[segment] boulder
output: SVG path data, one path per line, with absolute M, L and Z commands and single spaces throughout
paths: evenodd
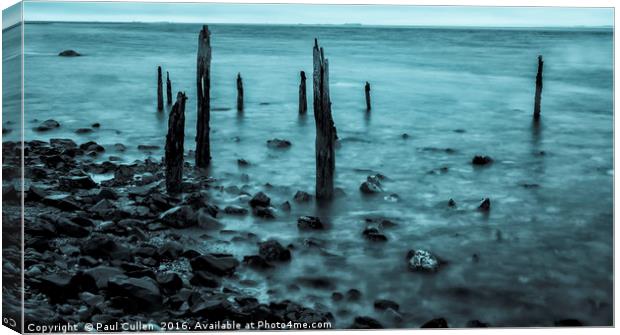
M 387 237 L 381 231 L 378 227 L 370 226 L 368 227 L 367 227 L 363 230 L 362 235 L 368 240 L 374 242 L 385 242 L 388 240 Z
M 81 237 L 85 237 L 89 235 L 89 231 L 85 228 L 73 222 L 67 218 L 59 215 L 44 214 L 38 217 L 49 222 L 54 226 L 55 230 L 59 234 L 74 237 L 80 238 Z
M 312 197 L 309 193 L 302 191 L 297 191 L 294 196 L 294 200 L 299 203 L 306 202 L 310 201 Z
M 419 249 L 417 250 L 410 250 L 407 255 L 408 267 L 411 271 L 434 272 L 438 271 L 440 263 L 437 257 L 430 253 L 429 251 Z
M 271 207 L 267 207 L 257 206 L 253 208 L 253 213 L 255 216 L 267 219 L 273 219 L 276 217 L 274 209 Z
M 192 258 L 190 262 L 193 271 L 207 271 L 216 275 L 220 276 L 229 275 L 235 272 L 236 268 L 240 263 L 233 257 L 229 255 L 205 254 L 207 255 L 202 255 Z
M 298 228 L 304 230 L 319 230 L 324 229 L 324 226 L 320 219 L 320 218 L 312 216 L 302 216 L 298 218 L 297 223 Z
M 259 206 L 263 207 L 267 207 L 271 204 L 271 200 L 266 194 L 262 192 L 258 192 L 251 198 L 249 202 L 250 206 L 255 207 Z
M 36 131 L 41 131 L 39 132 L 45 131 L 47 131 L 61 127 L 58 121 L 52 119 L 48 119 L 35 128 Z
M 490 164 L 494 161 L 493 160 L 492 158 L 488 156 L 476 155 L 472 160 L 472 164 L 475 165 L 481 166 Z
M 246 208 L 239 206 L 234 205 L 230 205 L 224 208 L 224 213 L 231 215 L 244 215 L 248 214 L 248 210 Z
M 290 251 L 282 246 L 278 241 L 270 240 L 265 242 L 259 243 L 259 255 L 269 262 L 276 261 L 290 261 L 291 257 Z
M 159 273 L 156 277 L 156 280 L 159 285 L 160 289 L 166 294 L 170 295 L 175 293 L 180 290 L 183 286 L 183 282 L 180 276 L 173 272 L 167 272 L 163 273 Z
M 247 160 L 243 159 L 238 159 L 237 162 L 238 166 L 241 167 L 246 167 L 250 165 L 250 164 Z
M 124 271 L 118 268 L 107 266 L 101 265 L 84 271 L 84 276 L 92 278 L 95 282 L 98 289 L 107 289 L 109 280 L 115 277 L 123 275 Z
M 480 204 L 479 203 L 478 210 L 485 212 L 490 210 L 491 204 L 490 199 L 488 198 L 484 198 Z
M 381 187 L 380 179 L 382 179 L 383 175 L 375 175 L 373 176 L 368 176 L 366 181 L 361 184 L 360 186 L 360 190 L 362 193 L 369 194 L 374 194 L 383 192 L 382 188 Z
M 177 206 L 170 209 L 163 213 L 159 217 L 163 224 L 175 228 L 185 228 L 197 225 L 197 214 L 191 207 L 186 205 Z
M 278 149 L 283 149 L 290 148 L 292 144 L 291 143 L 290 141 L 283 139 L 279 139 L 275 138 L 267 141 L 267 145 L 269 148 Z
M 193 271 L 193 275 L 190 280 L 190 284 L 199 286 L 203 286 L 211 288 L 216 288 L 220 286 L 220 280 L 214 275 L 207 271 Z
M 59 53 L 58 56 L 67 57 L 77 57 L 82 55 L 80 54 L 74 50 L 68 49 L 69 50 L 65 50 Z
M 162 296 L 159 288 L 154 279 L 148 277 L 136 278 L 131 278 L 122 276 L 118 276 L 108 280 L 108 294 L 112 297 L 127 297 L 130 301 L 142 306 L 138 309 L 144 310 L 160 308 L 160 304 L 162 303 Z
M 64 190 L 68 190 L 71 191 L 77 189 L 91 189 L 97 187 L 97 183 L 93 181 L 93 179 L 89 176 L 70 176 L 68 177 L 62 177 L 58 180 L 59 182 L 59 187 Z
M 90 151 L 95 152 L 99 152 L 97 153 L 104 152 L 105 150 L 105 148 L 93 141 L 91 141 L 81 144 L 79 148 L 85 151 L 86 152 Z

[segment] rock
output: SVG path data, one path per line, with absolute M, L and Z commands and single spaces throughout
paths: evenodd
M 105 151 L 105 148 L 93 141 L 91 141 L 81 144 L 79 148 L 85 151 L 85 152 L 89 152 L 88 151 L 100 153 Z
M 207 271 L 194 271 L 193 276 L 190 280 L 190 283 L 193 285 L 203 286 L 211 288 L 216 288 L 220 286 L 220 280 Z
M 310 216 L 302 216 L 298 218 L 297 223 L 298 228 L 304 230 L 309 230 L 307 229 L 315 230 L 319 230 L 324 229 L 324 225 L 318 217 Z
M 265 269 L 270 268 L 273 266 L 262 257 L 258 255 L 250 255 L 248 256 L 244 256 L 243 262 L 246 266 L 257 269 Z
M 259 206 L 264 207 L 268 207 L 270 204 L 271 200 L 266 194 L 261 191 L 257 193 L 253 196 L 249 202 L 250 206 L 255 207 Z
M 104 302 L 104 297 L 100 295 L 98 295 L 88 292 L 83 292 L 79 294 L 79 296 L 80 300 L 90 307 L 94 307 Z
M 59 194 L 57 195 L 51 195 L 43 198 L 42 202 L 47 205 L 58 208 L 64 211 L 75 211 L 83 209 L 77 204 L 72 196 L 64 194 Z
M 476 155 L 472 160 L 472 164 L 474 165 L 478 165 L 480 166 L 489 164 L 493 162 L 493 160 L 492 158 L 488 156 L 484 156 Z
M 344 296 L 342 293 L 338 292 L 333 292 L 331 297 L 333 301 L 339 301 L 343 300 Z
M 380 231 L 378 227 L 374 227 L 370 226 L 370 227 L 365 228 L 362 233 L 363 236 L 368 240 L 374 242 L 385 242 L 388 240 L 386 236 Z
M 448 207 L 456 207 L 456 203 L 452 198 L 450 199 L 449 199 L 448 203 Z
M 81 249 L 82 255 L 91 256 L 95 258 L 122 260 L 128 259 L 130 255 L 129 249 L 123 245 L 118 243 L 111 237 L 105 234 L 99 234 L 101 235 L 91 236 L 88 240 L 84 240 Z
M 68 190 L 71 191 L 77 189 L 91 189 L 97 187 L 97 183 L 93 181 L 93 179 L 89 176 L 71 176 L 67 177 L 60 177 L 59 182 L 59 187 L 64 190 Z
M 274 209 L 271 207 L 266 207 L 258 206 L 253 209 L 253 213 L 255 216 L 267 219 L 273 219 L 276 217 Z
M 413 271 L 435 272 L 439 269 L 440 261 L 433 255 L 429 251 L 418 249 L 420 250 L 410 250 L 407 255 L 408 265 L 409 269 Z
M 554 325 L 557 327 L 579 327 L 584 326 L 582 322 L 576 319 L 561 319 L 563 320 L 558 320 L 554 322 Z
M 396 311 L 400 310 L 399 309 L 399 305 L 395 302 L 390 300 L 383 299 L 379 299 L 374 302 L 374 308 L 378 310 L 383 310 L 392 309 Z
M 280 208 L 282 211 L 289 212 L 291 209 L 291 205 L 289 201 L 287 201 L 283 202 L 280 206 Z
M 191 207 L 184 205 L 174 207 L 161 214 L 159 218 L 166 225 L 175 228 L 186 228 L 197 224 L 197 215 Z
M 173 272 L 166 272 L 164 273 L 160 273 L 156 275 L 156 280 L 159 285 L 160 289 L 164 290 L 164 293 L 169 295 L 175 293 L 180 290 L 183 286 L 183 282 L 180 276 Z
M 244 215 L 248 214 L 248 210 L 247 209 L 240 206 L 232 205 L 230 205 L 224 208 L 224 213 L 231 215 Z
M 38 280 L 39 282 L 34 285 L 39 291 L 47 295 L 53 302 L 64 301 L 68 298 L 73 297 L 76 292 L 74 290 L 73 279 L 73 275 L 64 272 L 62 273 L 57 273 L 41 276 Z
M 284 262 L 285 261 L 290 261 L 291 257 L 290 251 L 282 246 L 278 241 L 270 240 L 265 242 L 259 243 L 259 255 L 269 262 L 276 261 Z
M 428 321 L 421 326 L 421 328 L 448 328 L 448 326 L 447 321 L 443 318 L 438 318 Z
M 92 126 L 90 127 L 95 128 L 100 128 L 101 125 L 99 125 L 101 124 L 97 122 L 90 125 Z
M 116 143 L 115 145 L 114 143 L 114 147 L 116 151 L 123 152 L 126 150 L 126 146 L 120 143 Z
M 54 139 L 50 139 L 50 145 L 53 147 L 60 149 L 76 149 L 77 145 L 73 140 L 69 139 L 64 139 L 52 138 Z
M 353 324 L 348 328 L 355 329 L 383 329 L 384 327 L 376 320 L 370 317 L 364 316 L 359 316 L 354 318 Z
M 95 282 L 98 289 L 107 289 L 109 280 L 115 277 L 123 275 L 125 273 L 121 269 L 113 267 L 101 265 L 84 271 L 84 275 L 92 278 Z
M 193 271 L 207 271 L 214 274 L 220 276 L 228 275 L 233 274 L 239 264 L 239 263 L 234 257 L 227 255 L 206 254 L 205 255 L 198 256 L 191 259 L 190 264 Z
M 77 134 L 88 134 L 93 132 L 93 129 L 91 128 L 79 128 L 75 130 L 76 135 Z
M 283 149 L 290 148 L 292 144 L 291 143 L 290 141 L 284 139 L 280 139 L 274 138 L 276 139 L 268 140 L 267 142 L 267 146 L 270 148 L 279 149 Z
M 483 211 L 489 211 L 491 206 L 491 203 L 489 198 L 485 198 L 480 204 L 479 203 L 478 210 Z
M 384 179 L 382 175 L 376 175 L 374 176 L 368 176 L 366 181 L 361 184 L 360 186 L 360 190 L 362 193 L 369 194 L 374 194 L 383 192 L 383 191 L 380 184 L 380 179 Z
M 250 165 L 250 164 L 247 160 L 243 159 L 238 159 L 237 162 L 238 166 L 241 167 L 246 167 Z
M 466 323 L 466 327 L 469 328 L 484 328 L 489 327 L 489 325 L 488 323 L 484 323 L 478 320 L 471 320 Z
M 406 133 L 403 133 L 401 136 L 402 139 L 406 139 L 410 138 L 410 135 Z
M 294 196 L 294 200 L 297 202 L 306 202 L 310 201 L 312 197 L 309 193 L 302 191 L 297 191 L 295 195 Z
M 39 219 L 47 220 L 48 222 L 52 223 L 54 227 L 56 232 L 62 235 L 73 237 L 85 237 L 89 235 L 89 231 L 85 228 L 77 224 L 62 216 L 56 216 L 45 214 L 40 216 L 39 215 Z
M 113 297 L 124 297 L 129 299 L 128 303 L 136 304 L 129 310 L 151 310 L 159 308 L 162 301 L 161 293 L 157 284 L 153 279 L 148 277 L 136 278 L 130 278 L 121 276 L 117 276 L 109 280 L 108 285 L 108 294 Z
M 97 195 L 97 197 L 101 199 L 116 200 L 118 199 L 118 195 L 114 190 L 110 188 L 104 187 L 103 189 L 102 187 Z
M 141 151 L 145 151 L 149 152 L 153 151 L 161 149 L 160 148 L 160 146 L 156 145 L 144 145 L 142 144 L 137 146 L 137 149 Z
M 60 126 L 60 124 L 56 120 L 50 119 L 43 122 L 37 127 L 34 129 L 37 131 L 47 131 L 61 127 Z
M 156 251 L 157 258 L 160 260 L 169 260 L 173 261 L 177 259 L 183 254 L 184 248 L 182 244 L 178 242 L 174 241 L 167 241 L 160 247 Z
M 65 50 L 59 53 L 58 55 L 64 57 L 77 57 L 82 55 L 73 50 L 69 49 L 70 50 Z
M 348 301 L 357 301 L 361 298 L 362 294 L 359 290 L 355 289 L 349 289 L 346 293 L 346 297 Z

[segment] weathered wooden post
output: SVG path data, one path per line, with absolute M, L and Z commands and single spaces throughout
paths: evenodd
M 300 74 L 299 96 L 299 114 L 306 114 L 307 110 L 307 106 L 306 87 L 306 76 L 304 71 L 301 71 Z
M 172 104 L 172 93 L 171 82 L 169 78 L 169 73 L 167 70 L 167 78 L 166 82 L 167 92 L 167 103 L 168 105 Z
M 187 99 L 186 95 L 182 92 L 178 92 L 177 99 L 169 115 L 168 126 L 168 132 L 166 137 L 165 154 L 165 166 L 166 188 L 168 193 L 179 193 L 181 190 L 181 183 L 183 174 L 184 154 L 184 137 L 185 115 L 185 103 Z
M 540 119 L 540 111 L 541 97 L 543 86 L 543 59 L 542 55 L 538 55 L 538 68 L 536 78 L 535 100 L 534 111 L 533 115 L 535 121 Z
M 336 134 L 331 112 L 331 104 L 329 90 L 329 70 L 328 61 L 324 56 L 323 48 L 318 47 L 318 42 L 316 38 L 313 50 L 313 105 L 316 128 L 316 140 L 315 144 L 316 162 L 316 198 L 320 200 L 327 200 L 332 198 L 334 193 L 333 182 L 335 166 L 335 155 L 334 146 L 336 138 Z
M 369 111 L 371 110 L 370 93 L 370 84 L 367 82 L 366 81 L 365 88 L 365 96 L 367 111 Z
M 161 66 L 158 66 L 158 77 L 157 96 L 157 108 L 159 111 L 163 110 L 163 96 L 162 77 L 162 73 Z
M 236 85 L 237 83 L 237 111 L 242 113 L 244 104 L 243 99 L 243 84 L 242 79 L 240 75 L 240 73 L 238 73 L 237 80 Z
M 202 168 L 207 167 L 210 163 L 211 158 L 210 151 L 210 94 L 210 69 L 211 57 L 210 34 L 207 25 L 203 25 L 202 29 L 199 34 L 198 44 L 197 63 L 197 120 L 196 151 L 195 156 L 196 166 Z

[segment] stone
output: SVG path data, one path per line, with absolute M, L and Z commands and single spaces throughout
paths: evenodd
M 452 198 L 450 199 L 449 199 L 448 203 L 448 207 L 456 207 L 456 203 Z
M 85 151 L 86 152 L 91 151 L 100 153 L 105 151 L 105 148 L 93 141 L 91 141 L 81 144 L 79 148 Z
M 292 144 L 290 141 L 283 139 L 279 139 L 275 138 L 267 141 L 267 145 L 269 148 L 278 149 L 283 149 L 290 148 Z
M 266 207 L 258 206 L 253 209 L 253 213 L 255 216 L 267 219 L 273 219 L 276 217 L 274 209 L 271 207 Z
M 385 242 L 389 239 L 376 227 L 368 227 L 363 230 L 362 235 L 368 240 L 374 242 Z
M 244 215 L 248 214 L 248 210 L 247 209 L 240 206 L 232 205 L 230 205 L 224 208 L 224 213 L 231 215 Z
M 391 309 L 397 311 L 399 310 L 399 306 L 396 302 L 389 300 L 383 299 L 379 299 L 374 302 L 374 308 L 378 310 L 384 310 Z
M 364 316 L 359 316 L 354 318 L 353 324 L 348 328 L 355 329 L 383 329 L 384 327 L 376 320 L 370 317 Z
M 180 276 L 173 272 L 167 272 L 163 273 L 156 274 L 156 280 L 159 286 L 164 292 L 164 293 L 169 295 L 173 294 L 180 290 L 183 286 L 183 282 Z
M 249 267 L 256 269 L 265 269 L 270 268 L 273 266 L 262 257 L 258 255 L 250 255 L 248 256 L 244 256 L 243 261 L 244 264 Z
M 175 228 L 185 228 L 197 225 L 197 213 L 189 206 L 184 205 L 182 206 L 177 206 L 170 209 L 163 213 L 159 217 L 163 224 Z
M 294 200 L 299 203 L 306 202 L 310 201 L 312 197 L 309 193 L 302 191 L 297 191 L 295 195 L 294 196 Z
M 324 226 L 320 219 L 320 218 L 312 216 L 302 216 L 298 218 L 297 223 L 298 228 L 304 230 L 319 230 L 324 229 Z
M 58 181 L 59 181 L 59 187 L 64 190 L 87 189 L 91 189 L 97 187 L 97 183 L 93 181 L 93 179 L 89 176 L 70 176 L 68 177 L 60 177 Z
M 430 253 L 429 251 L 419 249 L 417 250 L 410 250 L 407 255 L 408 267 L 411 271 L 434 272 L 438 271 L 440 263 L 437 257 Z
M 482 322 L 478 320 L 470 320 L 466 323 L 466 327 L 469 328 L 485 328 L 489 327 L 489 324 L 487 323 Z
M 487 156 L 476 155 L 472 160 L 472 164 L 480 166 L 487 165 L 493 162 L 493 160 L 491 157 Z
M 357 301 L 361 298 L 362 294 L 359 290 L 355 289 L 349 289 L 346 293 L 346 297 L 348 301 Z
M 585 325 L 580 321 L 576 319 L 561 319 L 563 320 L 558 320 L 554 322 L 554 325 L 557 327 L 580 327 Z
M 211 288 L 216 288 L 220 286 L 220 280 L 209 272 L 207 271 L 193 271 L 193 275 L 190 280 L 190 284 L 194 285 L 203 286 Z
M 448 326 L 447 321 L 443 318 L 438 318 L 428 321 L 421 326 L 421 328 L 448 328 Z
M 101 265 L 84 271 L 84 276 L 88 276 L 94 280 L 98 289 L 107 289 L 109 280 L 115 277 L 123 275 L 125 273 L 121 269 L 113 267 Z
M 360 187 L 360 191 L 365 194 L 374 194 L 383 192 L 383 191 L 381 187 L 379 179 L 374 176 L 368 176 L 366 181 L 361 184 Z
M 233 257 L 228 255 L 207 254 L 205 255 L 198 256 L 191 259 L 190 264 L 193 271 L 207 271 L 216 275 L 220 276 L 229 275 L 235 272 L 236 268 L 240 263 Z
M 290 251 L 282 246 L 278 241 L 270 240 L 265 242 L 259 243 L 259 255 L 269 262 L 275 261 L 279 262 L 290 261 L 291 257 Z
M 238 159 L 237 162 L 238 166 L 241 167 L 246 167 L 250 165 L 250 164 L 247 160 L 243 159 Z
M 108 292 L 110 296 L 125 297 L 131 300 L 132 303 L 140 304 L 138 305 L 142 306 L 138 309 L 145 310 L 159 308 L 162 301 L 161 293 L 157 284 L 153 279 L 148 277 L 136 278 L 130 278 L 121 276 L 117 276 L 109 280 L 108 285 Z
M 478 210 L 485 212 L 489 211 L 491 206 L 491 203 L 489 198 L 484 198 L 480 204 L 479 203 Z
M 51 195 L 44 198 L 42 200 L 43 203 L 50 206 L 55 207 L 64 211 L 75 211 L 83 209 L 75 201 L 75 200 L 72 196 L 64 194 L 60 194 L 56 195 Z
M 253 196 L 249 202 L 250 206 L 255 207 L 259 206 L 263 207 L 267 207 L 271 204 L 271 200 L 266 194 L 262 192 L 258 192 Z
M 80 54 L 74 50 L 68 49 L 70 50 L 65 50 L 59 53 L 58 55 L 64 57 L 77 57 L 82 55 Z
M 93 132 L 93 129 L 91 128 L 79 128 L 75 130 L 76 135 L 77 134 L 88 134 Z
M 55 120 L 51 119 L 50 119 L 43 122 L 38 126 L 35 129 L 35 130 L 40 132 L 47 131 L 58 128 L 60 127 L 60 123 Z
M 53 224 L 56 232 L 62 235 L 79 238 L 81 237 L 85 237 L 89 235 L 89 231 L 85 228 L 77 224 L 62 216 L 57 216 L 45 214 L 40 216 L 39 215 L 39 219 L 43 219 Z

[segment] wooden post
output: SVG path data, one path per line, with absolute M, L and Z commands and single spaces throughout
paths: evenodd
M 157 96 L 157 108 L 159 111 L 163 110 L 163 96 L 162 77 L 162 73 L 161 66 L 158 66 L 158 77 Z
M 210 84 L 210 69 L 211 57 L 210 34 L 207 25 L 203 25 L 202 29 L 199 34 L 197 60 L 197 123 L 196 148 L 195 159 L 197 167 L 204 168 L 210 164 L 211 157 L 210 152 Z
M 243 84 L 242 79 L 240 75 L 240 73 L 238 73 L 237 80 L 237 111 L 242 113 L 244 104 L 243 99 Z
M 299 96 L 299 114 L 306 114 L 307 110 L 307 106 L 306 87 L 306 76 L 304 71 L 301 71 L 300 74 Z
M 331 113 L 331 104 L 329 90 L 329 70 L 328 61 L 324 56 L 323 48 L 318 47 L 318 42 L 316 38 L 313 50 L 313 105 L 316 128 L 316 140 L 315 144 L 316 162 L 316 198 L 322 200 L 327 200 L 332 198 L 334 193 L 333 184 L 335 165 L 335 155 L 334 146 L 336 138 L 336 133 Z
M 367 111 L 369 111 L 371 110 L 370 93 L 370 84 L 367 82 L 366 81 L 365 88 L 365 96 Z
M 543 59 L 542 55 L 538 55 L 538 68 L 536 78 L 535 102 L 534 109 L 534 115 L 533 113 L 534 120 L 540 120 L 540 111 L 541 97 L 543 86 Z
M 166 188 L 168 193 L 179 193 L 181 190 L 181 183 L 183 174 L 184 154 L 184 137 L 185 115 L 185 103 L 187 99 L 186 95 L 182 92 L 178 92 L 177 99 L 169 115 L 168 126 L 168 132 L 166 137 L 165 154 L 165 166 Z
M 168 105 L 172 104 L 172 93 L 171 82 L 169 78 L 169 73 L 167 70 L 167 78 L 166 82 L 167 92 L 167 103 Z

